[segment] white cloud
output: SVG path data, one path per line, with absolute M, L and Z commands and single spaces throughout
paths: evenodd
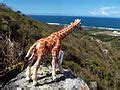
M 102 7 L 99 9 L 106 10 L 117 8 L 114 6 L 110 6 L 112 7 Z
M 97 14 L 93 11 L 89 11 L 90 14 L 95 15 Z
M 110 13 L 116 14 L 120 14 L 120 12 L 116 11 L 114 11 Z
M 120 14 L 120 12 L 118 11 L 116 11 L 114 10 L 118 8 L 116 7 L 112 6 L 110 7 L 102 7 L 88 12 L 91 13 L 89 14 L 96 16 L 94 15 L 104 16 L 108 16 L 112 14 Z
M 104 15 L 108 15 L 110 14 L 106 11 L 109 9 L 105 8 L 101 8 L 99 9 L 97 14 L 100 15 L 98 14 Z

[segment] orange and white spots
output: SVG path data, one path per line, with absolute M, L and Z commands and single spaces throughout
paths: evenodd
M 60 70 L 63 73 L 64 72 L 62 68 L 61 64 L 63 57 L 64 54 L 62 50 L 61 49 L 61 43 L 63 39 L 71 33 L 73 28 L 77 26 L 80 22 L 80 20 L 78 19 L 76 20 L 74 20 L 76 21 L 70 24 L 72 25 L 70 25 L 67 27 L 66 27 L 63 29 L 53 33 L 49 36 L 48 37 L 37 40 L 30 48 L 28 51 L 27 55 L 25 56 L 28 57 L 29 57 L 30 54 L 32 54 L 30 58 L 29 59 L 29 66 L 27 68 L 26 75 L 27 75 L 26 79 L 29 80 L 30 78 L 31 73 L 30 69 L 31 71 L 31 66 L 34 61 L 35 58 L 37 58 L 37 59 L 34 65 L 33 76 L 32 74 L 33 85 L 36 85 L 37 83 L 37 71 L 39 67 L 41 62 L 42 62 L 42 58 L 44 58 L 44 56 L 50 53 L 51 53 L 52 57 L 52 76 L 54 81 L 56 78 L 56 65 L 57 63 Z

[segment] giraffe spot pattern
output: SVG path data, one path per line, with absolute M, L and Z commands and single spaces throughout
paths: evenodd
M 61 49 L 61 40 L 62 40 L 71 33 L 73 28 L 78 25 L 78 23 L 80 22 L 76 21 L 72 23 L 70 23 L 72 24 L 59 31 L 53 33 L 49 36 L 45 38 L 42 38 L 37 41 L 36 42 L 36 53 L 40 55 L 43 55 L 46 51 L 46 53 L 51 52 L 53 57 L 56 57 L 56 52 Z

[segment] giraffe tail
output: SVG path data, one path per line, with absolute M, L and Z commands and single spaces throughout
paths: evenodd
M 26 56 L 25 57 L 27 60 L 31 53 L 32 56 L 31 57 L 35 54 L 34 53 L 36 45 L 36 41 L 30 48 L 28 51 Z

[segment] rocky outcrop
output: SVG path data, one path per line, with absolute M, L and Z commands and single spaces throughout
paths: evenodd
M 57 68 L 57 80 L 55 81 L 52 80 L 51 69 L 52 69 L 51 66 L 45 67 L 46 66 L 41 66 L 41 69 L 38 70 L 38 75 L 37 73 L 38 78 L 38 82 L 37 86 L 32 86 L 32 81 L 28 82 L 27 80 L 26 82 L 25 75 L 25 71 L 27 70 L 25 70 L 19 74 L 14 78 L 7 83 L 4 87 L 3 89 L 9 88 L 13 88 L 22 89 L 22 88 L 27 89 L 27 88 L 30 89 L 38 89 L 36 88 L 43 89 L 53 89 L 57 90 L 61 88 L 67 89 L 68 90 L 72 90 L 73 88 L 77 88 L 79 90 L 89 90 L 89 87 L 88 86 L 82 79 L 75 77 L 71 71 L 63 69 L 65 70 L 64 74 L 61 74 L 58 70 Z

